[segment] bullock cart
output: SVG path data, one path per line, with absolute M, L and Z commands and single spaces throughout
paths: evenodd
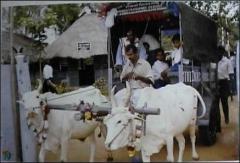
M 191 85 L 199 91 L 205 102 L 207 107 L 207 112 L 203 118 L 197 120 L 198 129 L 201 142 L 207 145 L 211 145 L 215 143 L 217 130 L 216 125 L 216 119 L 215 114 L 217 105 L 216 104 L 215 95 L 217 88 L 217 70 L 216 66 L 217 58 L 216 54 L 217 44 L 217 26 L 215 22 L 206 16 L 196 11 L 183 3 L 165 2 L 138 2 L 134 3 L 109 4 L 108 8 L 117 8 L 117 14 L 115 18 L 115 24 L 110 28 L 112 57 L 114 61 L 119 39 L 120 37 L 124 37 L 126 32 L 130 28 L 134 28 L 139 39 L 143 35 L 150 35 L 158 41 L 161 47 L 162 47 L 168 52 L 172 49 L 171 42 L 171 37 L 176 33 L 180 33 L 180 38 L 183 42 L 183 58 L 188 60 L 183 65 L 183 60 L 178 66 L 178 71 L 172 71 L 169 75 L 172 80 L 172 83 L 183 82 L 188 85 Z M 151 49 L 151 40 L 144 40 L 150 44 L 150 54 L 154 53 L 154 49 Z M 112 81 L 117 83 L 118 79 Z

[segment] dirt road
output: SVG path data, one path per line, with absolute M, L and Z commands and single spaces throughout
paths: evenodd
M 239 154 L 238 156 L 239 146 L 239 134 L 238 136 L 239 130 L 239 109 L 236 99 L 237 101 L 236 95 L 231 102 L 229 98 L 230 110 L 230 122 L 227 126 L 224 122 L 223 112 L 221 108 L 222 122 L 222 132 L 217 134 L 217 141 L 214 145 L 210 146 L 205 146 L 201 144 L 197 140 L 196 145 L 197 151 L 200 157 L 200 161 L 208 161 L 239 160 Z M 68 155 L 68 160 L 70 161 L 79 162 L 84 161 L 84 162 L 88 161 L 89 157 L 89 145 L 88 140 L 82 142 L 75 140 L 71 140 Z M 103 138 L 97 138 L 98 143 L 97 144 L 96 154 L 95 161 L 106 161 L 107 155 L 103 144 L 104 142 Z M 126 149 L 120 149 L 113 152 L 114 161 L 122 162 L 131 160 L 128 157 Z M 186 141 L 186 145 L 183 160 L 186 161 L 192 161 L 191 154 L 191 145 L 188 133 L 185 134 Z M 164 147 L 160 153 L 155 154 L 151 157 L 151 161 L 166 161 L 166 148 Z M 55 154 L 48 151 L 46 161 L 59 161 L 59 154 Z M 175 141 L 174 152 L 174 157 L 177 161 L 178 153 L 178 146 Z

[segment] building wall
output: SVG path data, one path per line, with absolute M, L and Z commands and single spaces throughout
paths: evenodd
M 11 81 L 11 66 L 9 65 L 5 65 L 1 64 L 1 150 L 0 154 L 1 162 L 12 161 L 18 161 L 17 154 L 17 143 L 16 138 L 17 130 L 14 118 L 14 114 L 13 110 L 12 101 Z

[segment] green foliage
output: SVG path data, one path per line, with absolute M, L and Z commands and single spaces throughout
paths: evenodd
M 87 65 L 93 65 L 94 59 L 93 61 L 93 57 L 89 57 L 84 59 L 84 64 Z
M 104 78 L 100 78 L 98 79 L 97 79 L 93 85 L 95 88 L 99 89 L 102 94 L 106 96 L 108 96 L 108 89 L 106 80 Z
M 36 50 L 42 51 L 44 47 L 43 41 L 47 39 L 47 37 L 45 33 L 45 28 L 48 28 L 53 25 L 56 24 L 57 18 L 55 13 L 53 12 L 52 12 L 43 6 L 24 6 L 22 7 L 16 7 L 15 11 L 14 20 L 15 29 L 21 28 L 21 27 L 25 28 L 27 34 L 31 34 L 33 39 L 35 40 L 34 44 L 33 45 Z M 46 10 L 46 12 L 43 12 L 43 10 Z
M 78 19 L 79 12 L 81 11 L 81 7 L 79 5 L 73 4 L 61 4 L 61 5 L 39 6 L 25 6 L 17 7 L 15 8 L 14 19 L 14 25 L 15 29 L 25 28 L 26 31 L 25 34 L 31 34 L 33 39 L 37 42 L 34 43 L 34 48 L 41 51 L 43 50 L 44 46 L 43 42 L 47 39 L 47 36 L 45 32 L 45 29 L 50 27 L 52 26 L 56 26 L 60 34 L 66 30 L 69 26 L 71 26 L 74 21 Z
M 230 44 L 233 48 L 235 43 L 235 41 L 239 39 L 239 32 L 238 28 L 239 24 L 239 16 L 240 18 L 239 11 L 239 2 L 237 1 L 188 1 L 187 4 L 192 7 L 213 19 L 218 25 L 220 30 L 222 28 L 230 34 L 229 36 Z M 236 12 L 231 15 L 230 14 L 232 8 L 237 7 L 238 5 L 238 9 Z M 221 35 L 221 31 L 218 32 L 219 37 L 219 39 Z
M 58 31 L 61 33 L 63 33 L 67 28 L 73 24 L 74 21 L 78 19 L 78 16 L 81 10 L 81 7 L 79 5 L 73 4 L 63 4 L 59 5 L 52 5 L 48 6 L 49 10 L 56 14 L 57 19 L 56 26 L 58 27 Z

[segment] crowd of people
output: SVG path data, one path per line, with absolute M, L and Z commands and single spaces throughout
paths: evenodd
M 122 67 L 122 70 L 120 78 L 121 81 L 129 81 L 132 92 L 131 103 L 132 101 L 133 106 L 138 96 L 138 89 L 141 88 L 152 85 L 156 89 L 164 86 L 171 83 L 171 82 L 167 74 L 171 71 L 178 71 L 178 66 L 181 62 L 184 64 L 188 64 L 189 60 L 183 58 L 183 45 L 180 39 L 180 34 L 175 34 L 172 38 L 172 43 L 174 48 L 171 54 L 167 56 L 162 47 L 155 50 L 153 55 L 148 55 L 150 45 L 147 43 L 139 44 L 138 39 L 135 34 L 133 30 L 129 30 L 126 37 L 124 39 L 125 41 L 120 42 L 118 48 L 116 58 L 116 66 L 118 69 Z M 234 56 L 231 52 L 231 58 L 228 58 L 228 54 L 223 46 L 218 47 L 217 55 L 219 60 L 217 64 L 218 87 L 218 91 L 217 98 L 219 104 L 221 100 L 226 125 L 229 123 L 229 116 L 228 97 L 234 95 L 235 95 L 236 90 L 234 87 L 235 83 L 233 66 L 234 62 Z M 220 115 L 220 109 L 218 109 L 218 132 L 221 132 Z M 168 59 L 171 61 L 169 65 Z M 138 47 L 142 45 L 142 47 Z
M 151 46 L 148 42 L 144 42 L 140 43 L 138 38 L 136 36 L 134 30 L 130 29 L 127 33 L 125 37 L 119 39 L 119 43 L 116 55 L 116 59 L 115 68 L 118 72 L 122 71 L 121 78 L 126 72 L 126 68 L 129 72 L 128 73 L 134 74 L 138 76 L 141 75 L 145 77 L 146 74 L 141 74 L 145 71 L 149 71 L 147 76 L 152 82 L 151 84 L 156 88 L 162 87 L 170 83 L 170 79 L 168 77 L 168 71 L 178 71 L 178 65 L 181 63 L 183 50 L 182 46 L 182 42 L 180 40 L 180 34 L 175 34 L 172 39 L 172 44 L 173 42 L 174 49 L 170 55 L 166 56 L 164 49 L 160 47 L 156 49 L 152 52 L 149 50 Z M 143 66 L 144 71 L 137 72 L 140 64 L 142 68 Z M 126 55 L 128 49 L 134 54 L 129 55 L 131 56 Z M 127 74 L 128 77 L 133 75 Z M 133 64 L 130 67 L 129 64 Z M 130 83 L 134 83 L 132 80 Z M 142 88 L 144 86 L 138 86 Z

